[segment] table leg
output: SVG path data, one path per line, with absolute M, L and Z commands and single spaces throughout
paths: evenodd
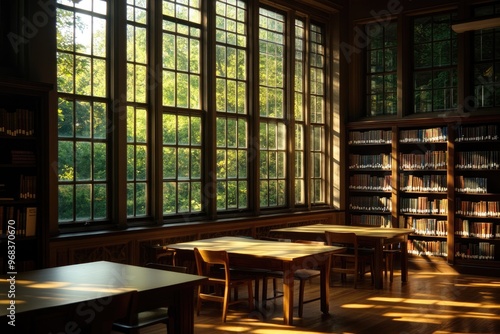
M 283 280 L 283 309 L 284 325 L 293 325 L 293 308 L 294 302 L 293 298 L 294 288 L 294 272 L 291 266 L 288 262 L 284 264 L 284 268 L 283 273 L 284 273 Z
M 405 240 L 400 243 L 401 251 L 401 277 L 402 283 L 406 283 L 408 280 L 408 260 L 407 241 L 407 237 L 405 237 Z
M 321 310 L 323 314 L 329 314 L 329 293 L 330 281 L 331 261 L 329 256 L 328 259 L 324 263 L 319 266 L 321 272 L 320 279 L 320 286 L 321 306 Z
M 177 292 L 172 305 L 169 305 L 169 316 L 173 324 L 173 329 L 172 333 L 183 334 L 194 334 L 194 289 L 197 288 L 189 287 L 191 288 L 181 289 Z
M 383 287 L 383 272 L 383 240 L 379 240 L 379 241 L 375 243 L 374 256 L 374 268 L 372 268 L 374 277 L 374 287 L 377 289 L 382 289 Z

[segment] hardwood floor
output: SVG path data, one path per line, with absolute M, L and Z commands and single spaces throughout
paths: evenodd
M 454 333 L 500 333 L 500 278 L 457 274 L 450 266 L 440 261 L 427 261 L 423 259 L 412 259 L 410 263 L 409 283 L 402 285 L 397 270 L 392 285 L 386 280 L 384 290 L 373 290 L 369 276 L 354 290 L 350 281 L 343 286 L 336 280 L 330 291 L 330 315 L 322 315 L 319 309 L 319 301 L 305 304 L 303 318 L 297 318 L 297 306 L 294 310 L 294 326 L 286 326 L 282 325 L 282 298 L 267 303 L 267 308 L 249 313 L 244 304 L 229 311 L 226 324 L 221 322 L 221 311 L 218 305 L 205 304 L 199 317 L 195 315 L 195 334 L 251 333 L 256 334 L 284 333 L 288 334 L 305 333 L 367 333 L 371 334 Z M 319 294 L 318 281 L 313 281 L 306 287 L 306 298 Z M 141 333 L 157 334 L 165 333 L 164 327 L 158 326 L 141 331 Z

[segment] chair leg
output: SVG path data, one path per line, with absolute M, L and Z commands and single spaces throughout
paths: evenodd
M 201 298 L 199 296 L 202 291 L 202 290 L 201 286 L 198 286 L 198 295 L 196 299 L 197 299 L 196 308 L 196 312 L 197 316 L 199 316 L 201 307 Z
M 387 280 L 387 275 L 389 272 L 389 279 L 391 283 L 393 282 L 394 272 L 394 253 L 389 251 L 384 253 L 385 267 L 385 277 Z
M 252 281 L 249 281 L 248 284 L 248 294 L 249 310 L 252 311 L 254 310 L 254 303 L 253 288 Z
M 305 280 L 301 279 L 300 281 L 299 288 L 299 303 L 298 316 L 301 317 L 302 317 L 303 313 L 304 295 L 305 285 Z
M 258 303 L 259 299 L 260 282 L 260 278 L 256 278 L 255 281 L 255 288 L 254 297 L 257 303 Z M 264 277 L 263 280 L 265 279 Z
M 264 276 L 263 280 L 262 289 L 262 298 L 261 305 L 262 307 L 266 307 L 267 295 L 268 280 L 269 278 Z
M 222 322 L 226 322 L 227 313 L 230 297 L 231 290 L 230 288 L 226 286 L 224 296 L 223 306 L 222 313 Z
M 389 253 L 387 259 L 388 269 L 390 272 L 390 280 L 391 284 L 393 282 L 394 270 L 393 265 L 394 255 L 393 253 Z

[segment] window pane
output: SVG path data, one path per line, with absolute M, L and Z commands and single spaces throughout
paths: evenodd
M 480 108 L 491 108 L 500 106 L 500 29 L 485 29 L 483 30 L 474 31 L 473 35 L 474 43 L 474 55 L 473 64 L 474 72 L 473 76 L 474 82 L 474 89 L 475 107 Z M 485 15 L 491 15 L 500 13 L 500 5 L 492 3 L 480 6 L 474 8 L 475 17 L 479 18 Z
M 217 116 L 216 121 L 216 146 L 217 210 L 222 211 L 244 209 L 248 206 L 247 197 L 240 192 L 246 191 L 246 186 L 242 189 L 240 185 L 246 185 L 248 175 L 247 142 L 248 120 L 246 99 L 247 89 L 246 74 L 247 70 L 246 27 L 246 3 L 221 0 L 216 2 L 216 40 L 215 51 L 216 103 Z
M 285 60 L 285 37 L 284 33 L 285 21 L 284 15 L 260 7 L 259 12 L 259 38 L 260 52 L 259 60 L 260 124 L 260 181 L 261 193 L 260 204 L 261 208 L 282 206 L 286 205 L 286 197 L 279 196 L 278 187 L 279 182 L 285 183 L 287 175 L 284 169 L 286 153 L 286 142 L 285 109 L 284 96 L 285 68 L 284 64 Z M 316 82 L 311 81 L 311 86 L 316 86 Z
M 72 3 L 63 6 L 59 3 L 56 11 L 57 31 L 57 92 L 66 94 L 59 98 L 58 125 L 58 141 L 59 217 L 59 221 L 66 223 L 107 219 L 108 209 L 107 187 L 108 177 L 107 167 L 108 133 L 108 111 L 106 99 L 108 95 L 107 24 L 107 3 L 100 1 L 87 2 L 76 5 Z
M 452 31 L 451 27 L 455 14 L 451 13 L 433 15 L 414 19 L 413 24 L 414 43 L 413 47 L 414 51 L 414 113 L 429 112 L 456 108 L 457 104 L 456 63 L 457 65 L 456 37 L 456 33 Z M 423 37 L 417 37 L 416 34 L 422 34 Z
M 366 98 L 367 104 L 367 116 L 374 116 L 388 114 L 397 114 L 396 106 L 398 101 L 389 101 L 385 98 L 395 98 L 397 89 L 397 77 L 396 73 L 397 69 L 397 23 L 393 22 L 382 25 L 378 23 L 368 24 L 365 28 L 367 33 L 370 38 L 367 47 L 367 57 L 368 63 L 366 77 L 366 88 L 367 94 Z

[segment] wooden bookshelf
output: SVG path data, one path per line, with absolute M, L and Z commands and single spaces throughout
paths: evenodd
M 349 160 L 347 172 L 347 223 L 354 225 L 368 225 L 412 228 L 415 232 L 409 237 L 408 252 L 416 256 L 439 257 L 458 267 L 500 269 L 500 179 L 498 175 L 500 168 L 500 142 L 499 137 L 500 117 L 471 117 L 455 122 L 451 119 L 441 120 L 393 121 L 381 122 L 378 128 L 374 122 L 360 122 L 348 125 L 347 146 L 347 156 Z
M 392 214 L 392 161 L 391 157 L 392 131 L 391 127 L 383 129 L 374 129 L 355 131 L 350 131 L 348 140 L 349 150 L 349 160 L 348 164 L 349 182 L 349 192 L 348 196 L 349 210 L 349 220 L 352 225 L 360 225 L 392 227 L 393 223 Z
M 455 195 L 454 258 L 454 263 L 469 265 L 479 263 L 488 266 L 497 266 L 500 261 L 500 181 L 498 176 L 500 171 L 500 142 L 498 134 L 500 127 L 500 122 L 492 123 L 465 124 L 457 127 L 454 140 L 455 152 L 455 166 L 454 191 Z
M 0 144 L 2 148 L 2 154 L 0 158 L 0 236 L 2 272 L 27 270 L 42 267 L 46 248 L 44 227 L 45 207 L 40 190 L 46 188 L 43 179 L 47 172 L 48 164 L 44 153 L 47 147 L 45 128 L 45 116 L 48 111 L 48 94 L 50 86 L 38 83 L 4 80 L 0 80 Z

